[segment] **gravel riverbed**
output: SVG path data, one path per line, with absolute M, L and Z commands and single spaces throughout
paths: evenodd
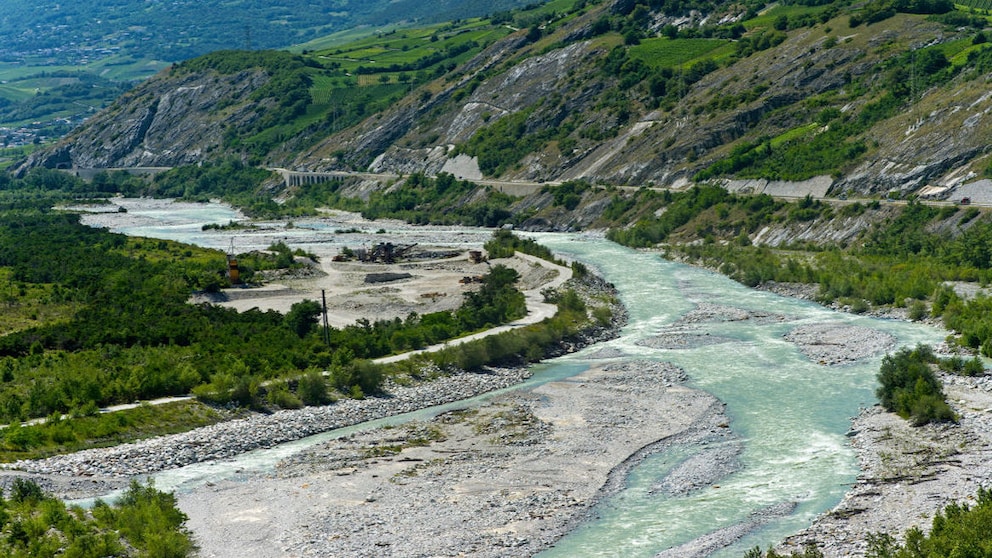
M 670 364 L 624 359 L 595 367 L 579 376 L 525 392 L 506 394 L 480 407 L 441 414 L 434 419 L 365 432 L 316 446 L 282 462 L 274 471 L 216 483 L 177 495 L 205 557 L 248 556 L 528 556 L 548 547 L 586 518 L 596 502 L 620 489 L 628 473 L 642 458 L 676 444 L 696 444 L 710 448 L 685 461 L 652 488 L 660 494 L 685 494 L 708 487 L 737 469 L 741 443 L 732 433 L 721 403 L 710 395 L 684 386 L 685 373 Z M 852 426 L 851 439 L 862 463 L 862 475 L 839 506 L 782 545 L 786 552 L 814 542 L 830 557 L 865 556 L 867 533 L 882 531 L 899 536 L 914 525 L 926 529 L 933 514 L 951 501 L 968 501 L 980 486 L 992 486 L 992 378 L 941 377 L 961 424 L 916 428 L 876 407 L 865 409 Z M 218 460 L 344 426 L 458 400 L 518 383 L 529 375 L 525 369 L 495 368 L 473 373 L 458 373 L 411 386 L 389 385 L 386 396 L 338 402 L 325 407 L 261 414 L 188 432 L 115 447 L 8 465 L 0 484 L 20 475 L 35 478 L 47 490 L 69 499 L 102 494 L 136 477 L 201 461 Z M 794 329 L 786 337 L 810 359 L 825 365 L 841 364 L 893 349 L 893 339 L 880 331 L 839 324 L 822 324 Z M 783 316 L 743 312 L 705 303 L 644 344 L 676 348 L 724 342 L 695 332 L 693 324 L 716 320 L 784 320 Z M 662 556 L 705 556 L 791 509 L 770 507 L 743 522 L 667 551 Z M 615 359 L 625 356 L 605 348 L 592 357 Z M 567 352 L 593 339 L 560 349 Z
M 566 380 L 549 383 L 528 392 L 511 392 L 483 406 L 440 415 L 433 420 L 377 430 L 322 444 L 283 462 L 274 473 L 244 481 L 226 481 L 178 498 L 202 546 L 203 556 L 466 556 L 489 557 L 529 556 L 549 546 L 584 518 L 596 501 L 622 487 L 628 470 L 646 456 L 673 443 L 705 443 L 732 436 L 721 403 L 706 393 L 678 384 L 685 375 L 671 364 L 631 361 L 604 365 Z M 702 462 L 691 475 L 683 471 L 665 489 L 690 490 L 724 474 L 719 465 L 709 474 Z
M 222 459 L 343 427 L 463 399 L 519 383 L 530 374 L 524 368 L 488 368 L 479 372 L 462 372 L 412 386 L 388 385 L 384 396 L 361 399 L 344 399 L 327 406 L 277 411 L 270 414 L 253 414 L 246 418 L 228 421 L 182 433 L 106 448 L 87 450 L 40 460 L 20 461 L 10 464 L 5 468 L 38 474 L 83 477 L 106 477 L 131 478 L 200 462 Z

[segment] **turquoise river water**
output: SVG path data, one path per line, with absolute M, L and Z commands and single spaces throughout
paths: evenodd
M 782 337 L 796 326 L 821 323 L 849 324 L 874 328 L 895 335 L 900 347 L 941 340 L 944 332 L 921 325 L 834 312 L 815 304 L 748 289 L 718 274 L 664 260 L 656 254 L 629 250 L 599 238 L 582 235 L 537 234 L 539 241 L 563 256 L 583 261 L 616 286 L 631 318 L 618 339 L 534 367 L 534 376 L 517 390 L 583 372 L 593 361 L 588 355 L 607 347 L 631 358 L 670 361 L 687 370 L 691 386 L 707 391 L 725 402 L 733 431 L 744 441 L 740 470 L 713 486 L 682 496 L 665 496 L 649 490 L 667 471 L 698 449 L 681 447 L 649 457 L 632 472 L 623 491 L 599 504 L 592 518 L 541 555 L 545 557 L 603 556 L 648 557 L 711 532 L 746 521 L 753 514 L 776 504 L 795 504 L 790 513 L 769 522 L 713 556 L 739 557 L 755 546 L 765 547 L 809 525 L 815 516 L 834 507 L 857 475 L 857 463 L 845 433 L 860 408 L 874 403 L 875 376 L 882 355 L 850 365 L 825 366 L 809 360 Z M 129 208 L 126 224 L 100 223 L 127 234 L 181 240 L 222 249 L 231 241 L 230 236 L 200 232 L 201 222 L 226 222 L 236 216 L 228 209 L 214 204 L 142 211 L 139 207 Z M 732 341 L 677 350 L 654 349 L 638 343 L 665 330 L 696 305 L 702 302 L 778 315 L 783 319 L 712 322 L 699 325 L 703 332 Z M 300 448 L 352 431 L 352 427 L 246 455 L 232 462 L 201 464 L 157 475 L 158 487 L 185 491 L 205 482 L 265 468 Z M 330 240 L 335 226 L 315 222 L 279 231 L 291 247 Z M 437 408 L 374 423 L 396 422 L 437 413 Z M 238 243 L 250 246 L 250 232 L 239 232 Z M 476 233 L 482 241 L 490 232 Z

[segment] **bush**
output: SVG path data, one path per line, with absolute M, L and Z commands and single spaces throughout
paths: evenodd
M 282 409 L 298 409 L 302 407 L 303 403 L 299 397 L 290 392 L 286 384 L 280 384 L 269 390 L 267 397 L 269 404 L 274 405 Z
M 984 363 L 978 357 L 974 357 L 966 362 L 962 371 L 962 374 L 966 376 L 977 376 L 985 373 Z
M 809 544 L 801 551 L 794 551 L 790 554 L 786 555 L 777 553 L 773 549 L 769 549 L 767 553 L 763 553 L 759 547 L 755 547 L 745 553 L 743 558 L 823 558 L 823 552 L 813 544 Z
M 318 406 L 326 404 L 330 401 L 326 381 L 320 371 L 312 370 L 304 375 L 300 380 L 297 392 L 300 400 L 307 406 Z
M 142 556 L 160 558 L 182 558 L 193 555 L 196 549 L 184 524 L 187 518 L 176 506 L 175 496 L 155 490 L 151 484 L 144 486 L 134 480 L 114 507 L 98 500 L 90 514 L 77 507 L 69 508 L 61 501 L 43 493 L 40 487 L 33 482 L 18 478 L 13 481 L 11 498 L 5 501 L 0 494 L 0 525 L 4 525 L 4 536 L 0 538 L 0 556 L 22 557 L 31 556 L 59 556 L 83 558 L 109 556 Z
M 44 495 L 41 488 L 35 482 L 18 477 L 14 479 L 11 489 L 11 494 L 10 498 L 12 502 L 19 503 L 23 503 L 28 502 L 37 503 L 44 499 Z
M 956 422 L 956 417 L 946 401 L 940 384 L 930 365 L 939 362 L 928 345 L 920 345 L 913 349 L 904 348 L 892 355 L 888 355 L 883 359 L 878 376 L 881 385 L 876 392 L 881 404 L 887 411 L 896 413 L 918 426 L 932 422 Z
M 910 320 L 915 321 L 919 321 L 927 317 L 928 313 L 925 302 L 920 301 L 914 301 L 910 306 L 908 310 L 908 316 Z

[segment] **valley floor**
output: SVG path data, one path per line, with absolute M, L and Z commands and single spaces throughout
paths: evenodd
M 316 446 L 283 462 L 272 474 L 246 481 L 224 482 L 179 496 L 180 507 L 187 513 L 205 557 L 238 556 L 528 556 L 552 544 L 586 514 L 598 497 L 623 483 L 624 472 L 644 454 L 676 440 L 682 443 L 732 437 L 719 401 L 705 393 L 679 385 L 683 373 L 668 364 L 631 362 L 597 367 L 575 377 L 499 397 L 480 408 L 443 414 L 431 420 L 368 432 Z M 711 484 L 721 472 L 696 470 L 682 482 Z M 420 446 L 425 438 L 437 440 Z
M 369 431 L 320 444 L 283 461 L 273 472 L 207 486 L 178 496 L 206 557 L 254 556 L 528 556 L 553 546 L 559 538 L 589 516 L 595 504 L 619 489 L 630 469 L 646 456 L 676 444 L 717 448 L 683 464 L 657 483 L 658 497 L 714 489 L 724 476 L 736 470 L 739 446 L 719 400 L 684 385 L 685 373 L 670 364 L 626 359 L 595 366 L 583 374 L 534 389 L 502 395 L 484 405 L 441 414 L 433 419 Z M 864 556 L 867 532 L 878 531 L 900 534 L 913 525 L 926 526 L 935 511 L 953 500 L 965 500 L 992 477 L 992 465 L 985 464 L 992 427 L 986 411 L 992 404 L 992 381 L 948 377 L 949 390 L 964 417 L 961 425 L 912 429 L 904 420 L 871 407 L 855 422 L 852 439 L 865 470 L 842 504 L 783 546 L 787 551 L 815 541 L 828 557 Z M 865 328 L 808 326 L 789 335 L 807 356 L 828 365 L 858 359 L 889 347 L 887 335 Z M 765 521 L 792 509 L 768 509 L 745 521 L 664 552 L 661 556 L 704 557 L 742 537 Z M 707 320 L 721 309 L 703 305 L 688 320 Z M 593 356 L 611 360 L 617 356 L 606 348 Z
M 376 429 L 317 445 L 284 460 L 271 472 L 246 474 L 176 494 L 204 557 L 277 556 L 527 556 L 550 546 L 589 515 L 595 504 L 619 488 L 631 467 L 649 454 L 675 444 L 715 444 L 723 449 L 677 468 L 659 484 L 660 495 L 710 489 L 735 468 L 738 446 L 720 400 L 684 385 L 685 374 L 670 364 L 620 359 L 605 348 L 596 355 L 604 362 L 580 375 L 533 389 L 497 396 L 487 403 L 401 426 Z M 862 463 L 862 473 L 840 506 L 785 543 L 788 551 L 814 540 L 828 557 L 865 556 L 867 532 L 883 531 L 901 536 L 911 526 L 927 527 L 934 512 L 952 501 L 966 501 L 982 486 L 992 485 L 992 378 L 943 377 L 950 401 L 962 418 L 961 425 L 912 428 L 900 418 L 870 407 L 855 420 L 851 439 Z M 154 464 L 141 471 L 141 461 L 126 453 L 135 448 L 110 448 L 23 466 L 47 488 L 67 498 L 103 492 L 128 477 L 163 469 Z M 377 417 L 465 397 L 524 380 L 523 372 L 503 370 L 395 390 L 394 397 L 369 399 L 365 404 Z M 859 359 L 892 348 L 884 334 L 862 328 L 815 326 L 789 335 L 810 359 L 825 365 Z M 311 409 L 227 425 L 231 441 L 276 434 L 276 426 L 299 430 L 318 420 L 340 420 Z M 762 524 L 763 516 L 697 540 L 664 555 L 704 557 Z M 149 458 L 180 457 L 185 450 L 201 451 L 212 442 L 234 446 L 214 430 L 179 435 L 167 446 L 148 445 Z M 434 301 L 424 293 L 440 291 L 427 280 L 419 291 L 360 286 L 356 267 L 351 293 L 380 291 L 407 312 Z M 532 261 L 515 262 L 535 293 L 553 277 Z M 468 263 L 434 262 L 455 289 Z M 701 304 L 689 319 L 726 319 L 726 308 Z M 305 278 L 286 287 L 296 294 L 320 292 L 320 279 Z M 652 340 L 664 344 L 682 344 L 699 338 L 672 332 Z M 365 301 L 342 291 L 340 300 L 365 305 Z M 327 407 L 328 414 L 353 405 L 341 403 Z M 252 297 L 250 305 L 262 305 L 265 297 Z M 268 303 L 285 305 L 288 299 L 276 297 Z M 790 512 L 770 508 L 767 517 Z M 782 294 L 804 296 L 804 289 Z M 424 269 L 407 269 L 417 277 Z

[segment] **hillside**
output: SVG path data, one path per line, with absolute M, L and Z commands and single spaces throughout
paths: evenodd
M 341 0 L 319 3 L 285 0 L 274 2 L 224 2 L 216 1 L 138 2 L 131 0 L 108 2 L 85 0 L 70 3 L 5 0 L 0 25 L 0 127 L 2 146 L 24 147 L 61 137 L 96 111 L 107 106 L 126 89 L 173 63 L 223 49 L 282 49 L 314 41 L 325 46 L 391 30 L 484 15 L 525 5 L 524 0 L 468 1 L 440 0 L 426 3 L 407 0 L 352 2 Z
M 690 3 L 671 8 L 662 3 L 560 1 L 500 18 L 377 37 L 359 45 L 297 54 L 220 52 L 177 65 L 134 89 L 61 143 L 37 154 L 18 168 L 21 173 L 34 166 L 96 168 L 182 165 L 233 155 L 251 164 L 314 171 L 341 170 L 435 174 L 456 155 L 472 156 L 479 167 L 469 175 L 515 180 L 556 181 L 579 179 L 595 184 L 685 186 L 697 180 L 721 181 L 727 188 L 743 191 L 773 191 L 775 181 L 818 180 L 817 193 L 920 194 L 954 198 L 954 190 L 981 178 L 989 165 L 985 151 L 992 128 L 984 121 L 991 101 L 984 82 L 992 66 L 992 51 L 985 42 L 986 19 L 939 2 L 908 5 L 878 1 L 855 8 L 840 1 L 821 6 Z
M 120 0 L 111 3 L 89 0 L 66 3 L 48 1 L 6 0 L 0 26 L 4 41 L 0 48 L 0 62 L 32 65 L 37 62 L 53 65 L 85 65 L 109 57 L 115 58 L 115 65 L 152 61 L 176 62 L 218 50 L 236 48 L 285 48 L 335 33 L 359 28 L 431 23 L 478 16 L 522 6 L 521 0 L 499 0 L 486 2 L 442 0 L 425 3 L 408 0 L 352 2 L 346 0 L 317 4 L 295 0 L 281 0 L 277 2 L 223 2 L 215 0 L 164 2 L 140 2 Z

